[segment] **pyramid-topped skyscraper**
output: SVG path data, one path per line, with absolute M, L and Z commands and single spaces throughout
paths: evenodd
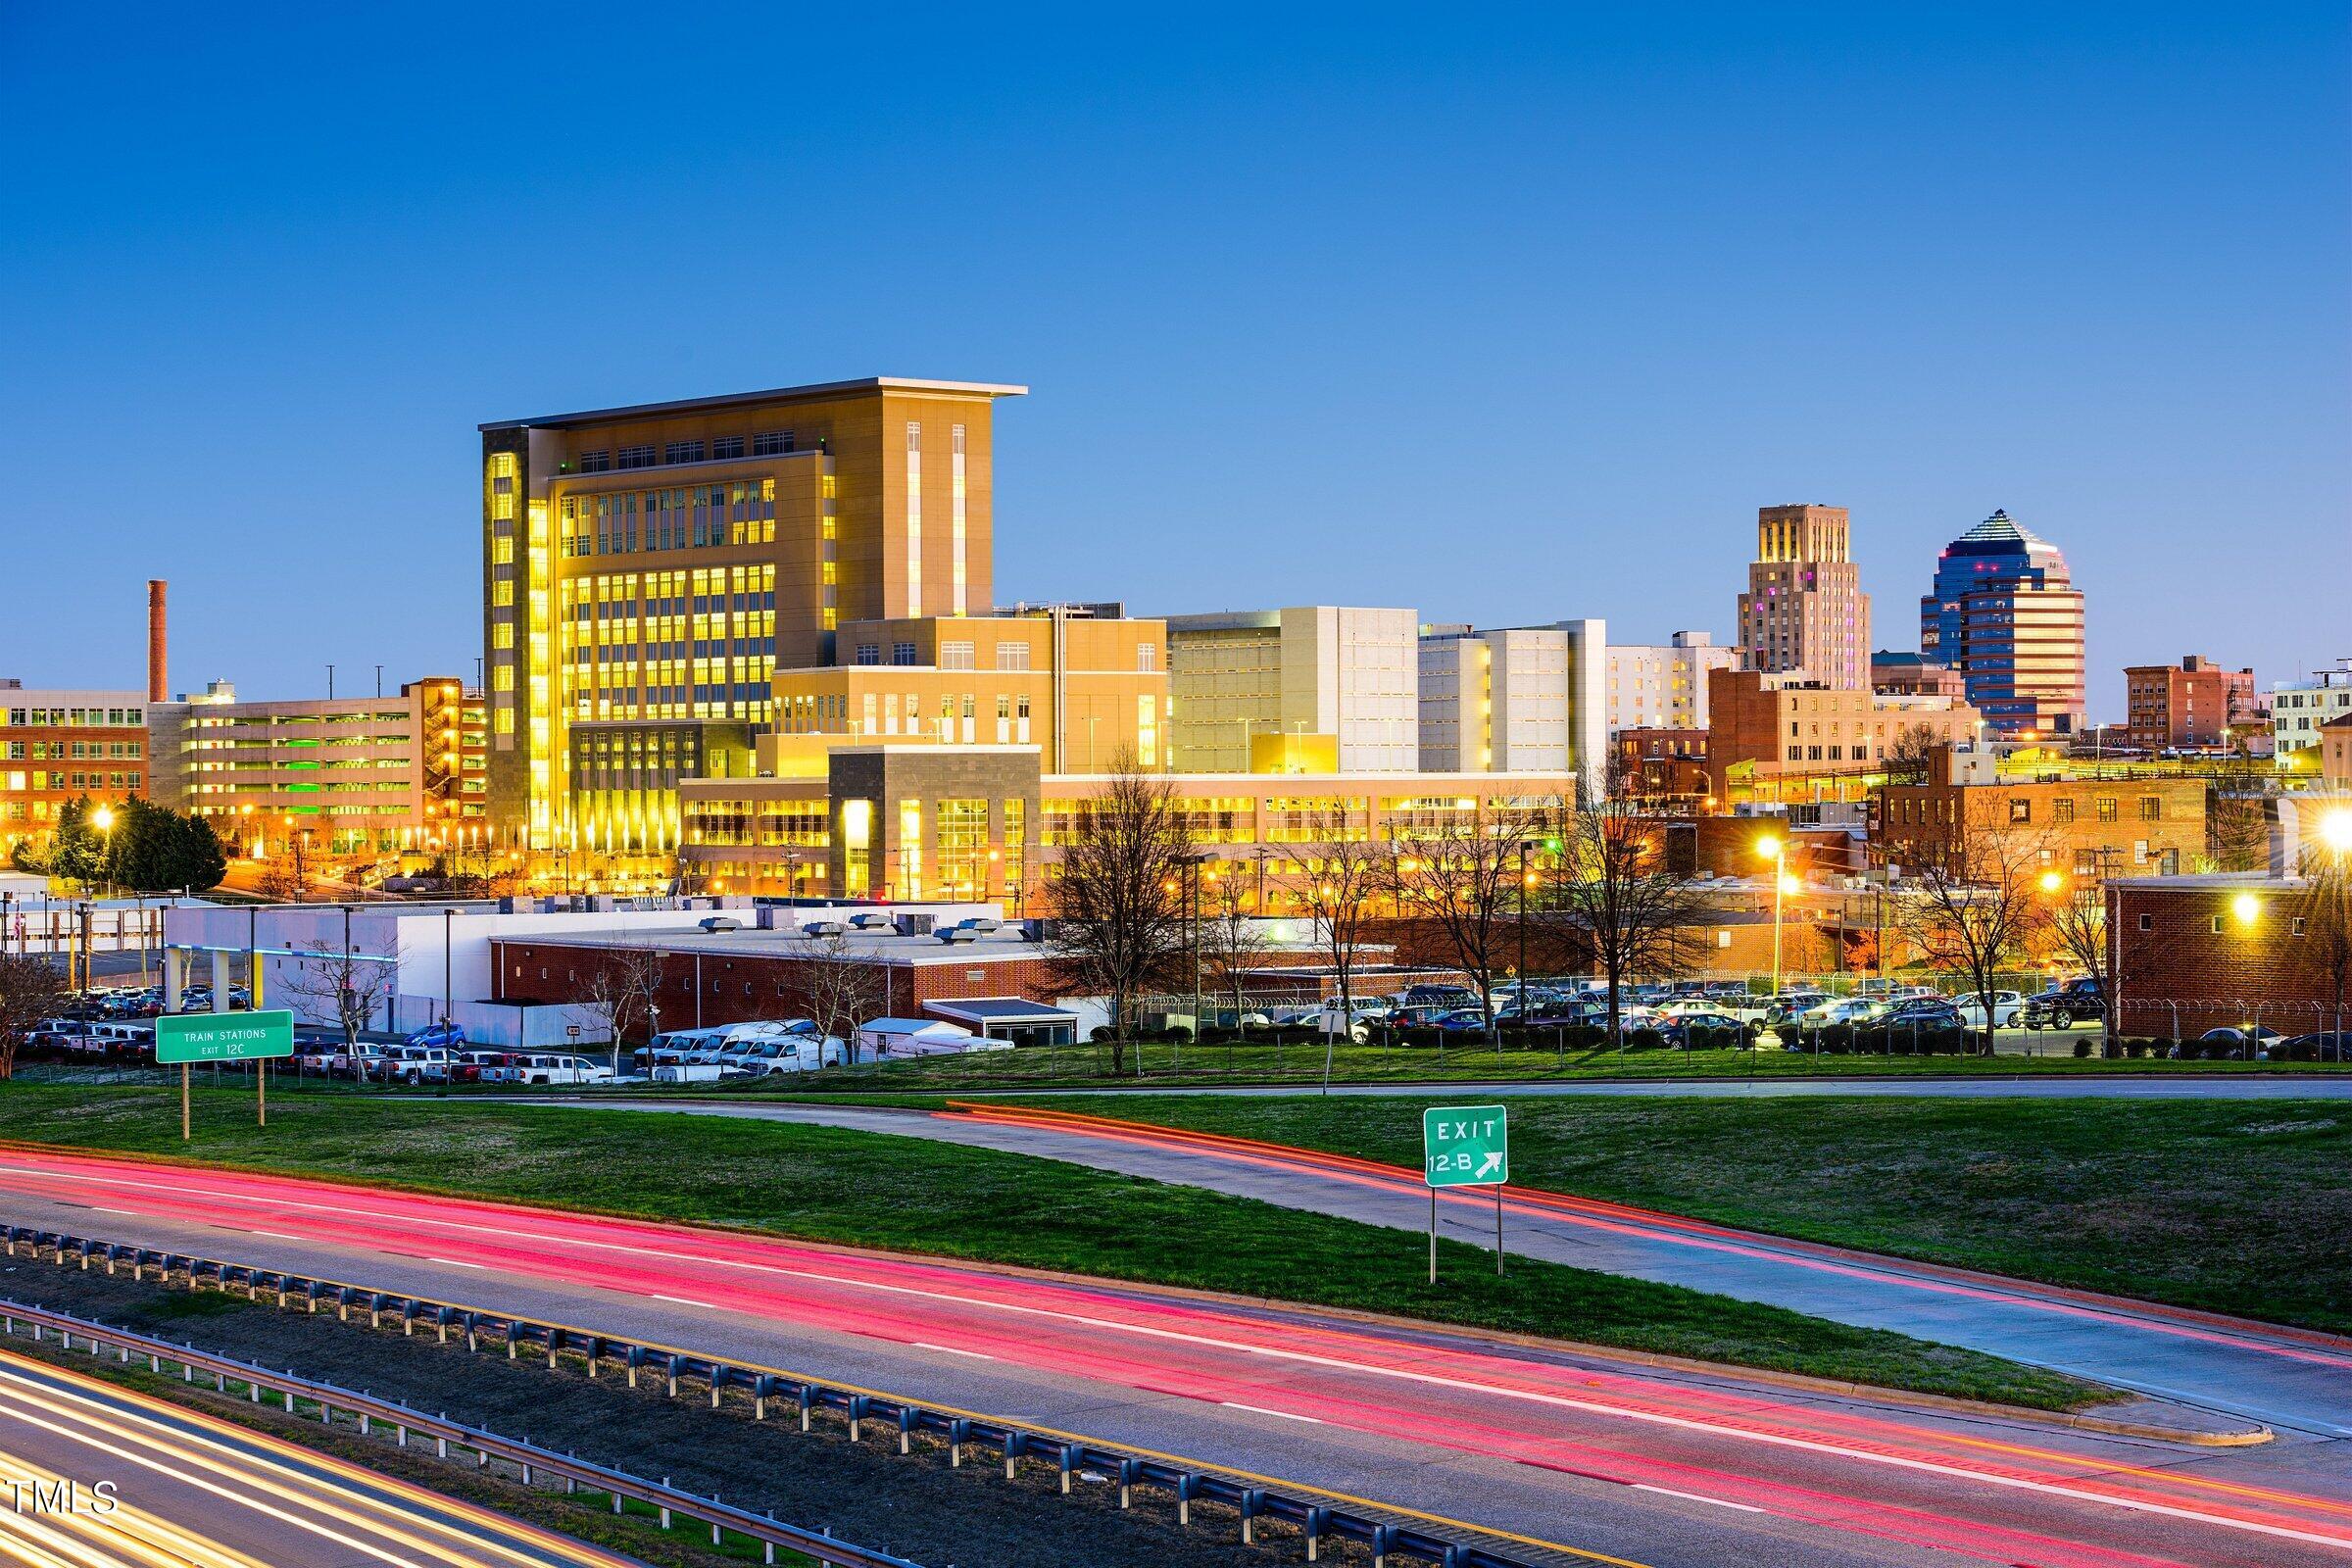
M 2007 739 L 2037 739 L 2078 734 L 2083 724 L 2085 681 L 2083 595 L 2074 586 L 2062 552 L 1999 510 L 1946 547 L 1939 557 L 1933 592 L 1921 600 L 1921 655 L 1961 672 L 1969 701 L 1984 714 L 1988 730 Z

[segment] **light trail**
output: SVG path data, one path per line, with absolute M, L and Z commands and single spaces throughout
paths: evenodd
M 2004 1493 L 2343 1552 L 2352 1549 L 2352 1504 L 1973 1435 L 1919 1421 L 1626 1372 L 1556 1364 L 1465 1335 L 1239 1312 L 1221 1304 L 739 1234 L 250 1174 L 175 1167 L 171 1185 L 127 1160 L 16 1157 L 0 1174 L 97 1189 L 149 1212 L 211 1222 L 225 1209 L 256 1208 L 331 1244 L 378 1249 L 421 1236 L 482 1267 L 1027 1365 L 1055 1375 L 1143 1390 L 1703 1497 L 1827 1526 L 2051 1568 L 2110 1568 L 2164 1559 L 2112 1548 L 2077 1515 L 2028 1524 L 1995 1516 L 1990 1494 Z M 1872 1484 L 1868 1471 L 1923 1477 L 1928 1490 Z M 1627 1442 L 1637 1428 L 1672 1442 Z

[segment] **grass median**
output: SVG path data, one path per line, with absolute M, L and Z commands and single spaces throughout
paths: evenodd
M 1959 1100 L 1876 1098 L 1719 1100 L 1540 1096 L 1510 1101 L 1512 1174 L 1528 1184 L 1797 1237 L 2283 1323 L 2352 1334 L 2352 1212 L 2340 1196 L 2352 1158 L 2352 1104 L 2330 1101 Z M 1422 1099 L 1124 1096 L 1056 1097 L 1043 1104 L 1355 1154 L 1419 1168 Z
M 1525 1259 L 1497 1281 L 1490 1253 L 1455 1242 L 1441 1243 L 1441 1284 L 1427 1285 L 1425 1243 L 1413 1234 L 1062 1163 L 908 1138 L 758 1121 L 318 1096 L 281 1096 L 266 1129 L 255 1127 L 244 1096 L 199 1094 L 194 1144 L 179 1143 L 176 1094 L 146 1089 L 81 1090 L 21 1084 L 0 1089 L 0 1137 L 103 1150 L 183 1155 L 238 1165 L 594 1210 L 747 1227 L 809 1238 L 1400 1315 L 2044 1409 L 2073 1409 L 2101 1400 L 2107 1390 L 1984 1354 L 1683 1289 Z

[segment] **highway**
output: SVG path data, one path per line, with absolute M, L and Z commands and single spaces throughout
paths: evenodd
M 174 1168 L 168 1182 L 135 1160 L 17 1150 L 0 1153 L 0 1209 L 24 1222 L 290 1268 L 631 1335 L 1226 1465 L 1505 1531 L 1567 1552 L 1641 1565 L 2025 1563 L 2051 1568 L 2190 1563 L 2228 1568 L 2343 1560 L 2352 1549 L 2352 1485 L 2344 1444 L 2293 1438 L 2260 1447 L 2204 1449 L 1782 1388 L 1722 1372 L 1659 1370 L 1569 1347 L 1182 1293 L 834 1248 L 773 1238 L 259 1175 Z
M 0 1350 L 0 1561 L 34 1568 L 625 1568 L 633 1561 L 205 1415 Z
M 1722 1227 L 1670 1214 L 1516 1187 L 1506 1194 L 1509 1248 L 1522 1254 L 1774 1304 L 1858 1326 L 1887 1328 L 2320 1437 L 2352 1438 L 2352 1342 Z M 1419 1171 L 1309 1151 L 1041 1109 L 983 1103 L 958 1115 L 817 1103 L 596 1102 L 612 1109 L 631 1106 L 820 1124 L 934 1139 L 1095 1166 L 1406 1230 L 1427 1231 L 1429 1199 Z M 1472 1245 L 1492 1246 L 1494 1202 L 1483 1192 L 1447 1195 L 1440 1207 L 1445 1232 Z
M 2231 1075 L 2128 1075 L 2105 1072 L 2002 1077 L 1985 1072 L 1960 1077 L 1859 1077 L 1829 1070 L 1817 1077 L 1607 1080 L 1463 1079 L 1458 1081 L 1333 1084 L 1327 1091 L 1312 1083 L 1282 1085 L 1152 1085 L 1132 1092 L 1156 1095 L 1394 1097 L 1459 1100 L 1474 1096 L 1588 1096 L 1650 1098 L 1760 1098 L 1829 1096 L 1932 1098 L 2198 1100 L 2352 1100 L 2352 1076 L 2294 1073 Z M 955 1092 L 963 1099 L 1094 1097 L 1130 1091 L 1100 1086 L 1077 1089 L 1009 1089 Z

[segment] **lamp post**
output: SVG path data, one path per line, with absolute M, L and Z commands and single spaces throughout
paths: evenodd
M 1777 1003 L 1782 991 L 1784 897 L 1789 881 L 1786 869 L 1786 843 L 1775 835 L 1767 835 L 1757 841 L 1756 849 L 1759 855 L 1771 860 L 1774 867 L 1773 939 L 1773 966 L 1772 997 Z

